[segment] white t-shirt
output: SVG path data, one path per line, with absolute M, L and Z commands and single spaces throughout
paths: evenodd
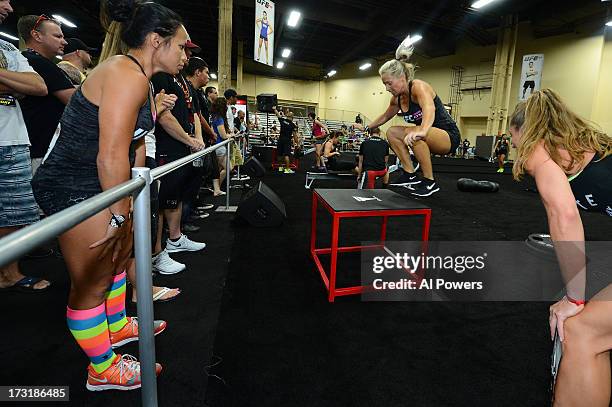
M 235 118 L 233 114 L 231 106 L 228 106 L 227 113 L 227 120 L 230 131 L 233 131 L 234 129 L 234 120 Z
M 0 146 L 30 145 L 27 129 L 23 117 L 19 103 L 16 99 L 13 104 L 7 95 L 0 95 Z M 8 42 L 0 39 L 0 69 L 5 69 L 12 72 L 35 72 L 26 59 L 15 46 Z

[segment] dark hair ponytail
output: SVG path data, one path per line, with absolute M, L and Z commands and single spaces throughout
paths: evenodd
M 103 0 L 101 10 L 101 22 L 104 27 L 108 27 L 113 20 L 122 23 L 122 28 L 121 38 L 128 48 L 138 48 L 143 45 L 147 35 L 154 32 L 165 38 L 173 36 L 182 24 L 182 19 L 178 14 L 162 5 L 149 1 L 144 2 L 140 0 Z

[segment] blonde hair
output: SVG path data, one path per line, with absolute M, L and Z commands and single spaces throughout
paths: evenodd
M 395 78 L 405 77 L 408 83 L 414 79 L 416 67 L 414 64 L 408 62 L 414 51 L 414 47 L 412 44 L 406 45 L 407 41 L 403 41 L 398 47 L 395 54 L 395 58 L 390 60 L 383 64 L 379 70 L 379 75 L 388 74 Z
M 128 49 L 127 45 L 121 40 L 122 30 L 122 23 L 116 21 L 112 21 L 105 25 L 106 33 L 99 60 L 100 63 L 109 58 L 116 55 L 124 55 L 127 53 Z
M 526 171 L 524 166 L 539 143 L 544 141 L 544 147 L 553 161 L 567 173 L 578 163 L 583 162 L 585 153 L 594 151 L 601 160 L 612 153 L 612 137 L 603 132 L 593 123 L 584 119 L 569 109 L 557 93 L 550 89 L 543 89 L 532 94 L 526 102 L 520 102 L 516 107 L 510 119 L 510 126 L 522 130 L 521 139 L 513 169 L 514 178 L 519 181 Z M 558 149 L 566 150 L 569 154 L 571 160 L 564 165 Z

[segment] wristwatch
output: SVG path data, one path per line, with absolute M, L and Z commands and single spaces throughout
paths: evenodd
M 120 228 L 126 220 L 126 217 L 122 215 L 118 215 L 112 214 L 109 224 L 111 227 L 116 228 Z

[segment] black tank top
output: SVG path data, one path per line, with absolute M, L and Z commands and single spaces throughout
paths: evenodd
M 102 191 L 98 176 L 97 159 L 99 148 L 99 108 L 84 97 L 81 86 L 74 94 L 65 109 L 57 131 L 42 164 L 36 173 L 32 183 L 46 189 L 76 191 L 96 194 Z M 148 132 L 153 130 L 155 125 L 154 115 L 152 111 L 151 93 L 139 111 L 136 123 L 129 154 L 131 166 L 135 158 L 135 141 L 143 137 Z
M 499 148 L 498 148 L 500 152 L 508 152 L 509 144 L 506 140 L 502 140 L 499 145 Z
M 334 155 L 326 158 L 330 167 L 333 167 L 337 161 L 337 157 L 338 156 Z M 327 140 L 329 141 L 326 141 L 323 147 L 323 151 L 325 151 L 325 144 L 330 143 L 332 147 L 331 153 L 332 153 L 336 152 L 336 148 L 332 141 L 331 140 Z
M 598 156 L 594 156 L 590 163 L 580 173 L 569 178 L 571 188 L 575 198 L 578 207 L 584 210 L 603 213 L 612 216 L 612 184 L 610 180 L 612 179 L 612 156 L 608 156 L 602 160 L 599 160 Z
M 458 135 L 458 129 L 455 122 L 449 114 L 439 97 L 436 95 L 434 99 L 435 113 L 433 127 L 435 127 L 450 133 L 456 131 Z M 397 115 L 403 118 L 407 123 L 419 126 L 422 124 L 423 112 L 421 106 L 411 100 L 411 93 L 413 82 L 410 80 L 408 90 L 408 112 L 403 112 L 401 104 L 401 95 L 398 95 L 398 101 L 399 111 Z

